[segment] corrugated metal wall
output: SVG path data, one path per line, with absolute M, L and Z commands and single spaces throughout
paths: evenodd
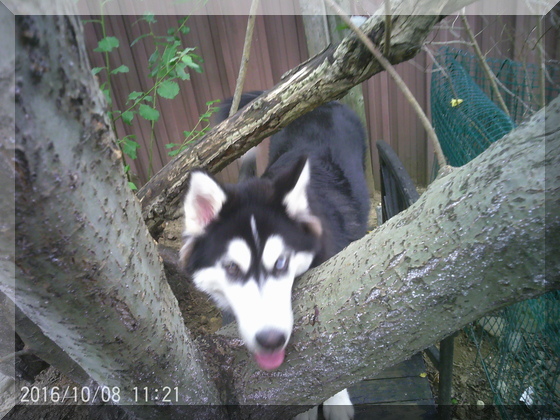
M 164 144 L 181 142 L 184 130 L 192 130 L 196 125 L 200 114 L 206 111 L 206 101 L 230 97 L 233 93 L 240 63 L 247 20 L 247 16 L 191 16 L 187 22 L 191 32 L 183 37 L 186 46 L 197 47 L 196 53 L 204 58 L 202 75 L 191 71 L 191 81 L 180 82 L 182 92 L 173 100 L 157 99 L 161 117 L 154 127 L 154 139 L 150 123 L 136 117 L 132 126 L 124 125 L 120 119 L 116 125 L 119 138 L 135 133 L 140 146 L 137 160 L 130 163 L 141 184 L 170 160 Z M 375 140 L 384 139 L 394 148 L 417 185 L 427 185 L 434 153 L 419 122 L 407 101 L 386 73 L 380 73 L 364 83 L 363 88 L 376 184 L 378 189 L 378 160 Z M 245 90 L 269 89 L 277 83 L 282 74 L 308 58 L 302 16 L 258 16 L 256 24 Z M 107 16 L 106 21 L 106 33 L 120 39 L 120 47 L 109 54 L 111 69 L 125 63 L 131 72 L 112 76 L 112 83 L 116 109 L 126 109 L 126 99 L 131 91 L 151 89 L 153 81 L 148 77 L 147 61 L 155 46 L 149 37 L 131 47 L 132 41 L 148 30 L 148 25 L 136 16 Z M 534 35 L 530 35 L 535 25 L 536 17 L 513 16 L 509 17 L 468 17 L 483 52 L 492 57 L 507 57 L 520 60 L 535 61 Z M 396 68 L 423 108 L 429 113 L 429 93 L 432 59 L 423 51 L 412 61 L 400 64 Z M 448 42 L 465 36 L 458 18 L 449 17 L 442 22 L 429 39 L 434 42 L 429 48 L 434 51 L 438 46 L 437 42 Z M 95 23 L 85 23 L 86 42 L 93 67 L 103 66 L 103 55 L 93 51 L 102 35 L 101 26 Z M 159 35 L 165 35 L 168 27 L 178 27 L 178 16 L 158 16 L 152 31 Z M 557 31 L 547 27 L 547 52 L 549 57 L 558 58 Z M 237 166 L 235 162 L 219 174 L 222 180 L 232 182 L 237 179 Z M 105 81 L 105 74 L 99 74 L 100 80 Z M 458 48 L 468 48 L 458 43 Z

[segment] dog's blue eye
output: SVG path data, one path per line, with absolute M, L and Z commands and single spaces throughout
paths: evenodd
M 280 256 L 277 260 L 274 266 L 274 270 L 276 273 L 280 273 L 286 271 L 288 267 L 289 259 L 287 256 Z
M 224 264 L 224 268 L 229 277 L 240 277 L 241 273 L 241 269 L 240 268 L 236 263 L 232 262 L 229 262 Z

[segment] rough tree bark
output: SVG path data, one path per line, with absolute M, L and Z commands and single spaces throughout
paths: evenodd
M 246 352 L 241 347 L 223 364 L 231 368 L 232 387 L 243 404 L 264 404 L 269 401 L 280 401 L 284 404 L 294 404 L 302 400 L 316 403 L 363 378 L 368 378 L 440 340 L 492 310 L 560 288 L 560 263 L 557 256 L 560 249 L 560 175 L 560 97 L 546 111 L 542 110 L 527 123 L 498 142 L 468 164 L 435 181 L 413 206 L 388 221 L 366 237 L 353 243 L 335 257 L 303 276 L 294 288 L 295 329 L 284 366 L 276 373 L 265 373 L 249 362 Z M 272 407 L 274 414 L 294 407 Z M 221 338 L 222 346 L 228 346 L 228 338 Z M 228 329 L 222 333 L 228 337 L 232 332 Z
M 559 166 L 559 101 L 552 106 L 543 129 L 544 114 L 498 143 L 472 163 L 435 182 L 417 204 L 302 279 L 295 290 L 296 326 L 285 366 L 273 374 L 257 371 L 238 341 L 225 336 L 192 339 L 185 330 L 176 301 L 168 287 L 153 241 L 143 223 L 140 205 L 126 186 L 121 160 L 104 113 L 103 102 L 88 69 L 77 19 L 68 17 L 37 17 L 18 20 L 16 100 L 16 221 L 17 225 L 16 290 L 2 279 L 0 287 L 37 326 L 99 384 L 121 387 L 121 402 L 134 400 L 131 387 L 179 386 L 182 403 L 236 401 L 242 403 L 316 403 L 345 386 L 409 356 L 491 309 L 559 287 L 558 260 L 544 276 L 544 253 L 558 253 L 559 218 L 553 211 L 557 205 L 558 179 L 555 174 L 545 185 L 545 163 L 552 168 Z M 545 210 L 551 212 L 545 227 L 544 199 L 550 199 Z M 545 156 L 543 134 L 551 137 Z M 281 96 L 289 102 L 295 90 Z M 288 77 L 299 80 L 301 69 Z M 550 238 L 544 249 L 544 233 Z M 271 102 L 278 111 L 279 100 Z M 432 25 L 425 17 L 417 20 Z
M 105 102 L 91 73 L 78 17 L 17 17 L 16 22 L 16 148 L 15 152 L 16 212 L 16 289 L 1 288 L 30 319 L 100 386 L 117 387 L 121 403 L 135 403 L 134 387 L 161 385 L 180 386 L 182 403 L 220 403 L 215 388 L 203 370 L 202 356 L 186 331 L 178 306 L 165 278 L 155 244 L 142 222 L 140 207 L 124 178 L 122 160 L 106 115 Z M 74 368 L 59 359 L 55 366 L 64 371 Z

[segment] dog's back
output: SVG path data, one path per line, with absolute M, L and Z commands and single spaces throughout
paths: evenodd
M 364 174 L 366 146 L 365 132 L 357 115 L 349 107 L 333 100 L 296 119 L 286 127 L 272 136 L 270 142 L 268 167 L 262 177 L 272 179 L 288 168 L 292 168 L 301 157 L 307 157 L 310 163 L 311 175 L 309 191 L 309 204 L 314 214 L 320 217 L 325 231 L 323 235 L 323 248 L 314 260 L 313 267 L 336 254 L 351 242 L 360 238 L 366 233 L 370 205 L 369 194 Z M 256 91 L 243 94 L 238 108 L 242 108 L 263 93 Z M 226 119 L 231 104 L 231 99 L 223 102 L 218 119 Z M 254 173 L 254 162 L 250 162 L 242 166 L 242 178 Z
M 302 156 L 307 156 L 311 165 L 311 177 L 309 191 L 311 209 L 321 217 L 324 226 L 330 230 L 329 237 L 325 236 L 325 252 L 315 260 L 316 265 L 338 252 L 351 242 L 363 236 L 366 232 L 370 201 L 364 173 L 365 147 L 365 134 L 358 117 L 350 108 L 338 102 L 330 102 L 300 117 L 271 138 L 269 160 L 269 166 L 263 177 L 272 177 L 283 168 L 290 165 Z

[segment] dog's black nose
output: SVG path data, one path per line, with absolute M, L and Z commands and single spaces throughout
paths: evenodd
M 281 348 L 285 344 L 286 340 L 285 334 L 277 330 L 271 329 L 267 329 L 269 330 L 264 330 L 256 334 L 256 340 L 259 345 L 264 349 L 271 350 L 275 350 Z

